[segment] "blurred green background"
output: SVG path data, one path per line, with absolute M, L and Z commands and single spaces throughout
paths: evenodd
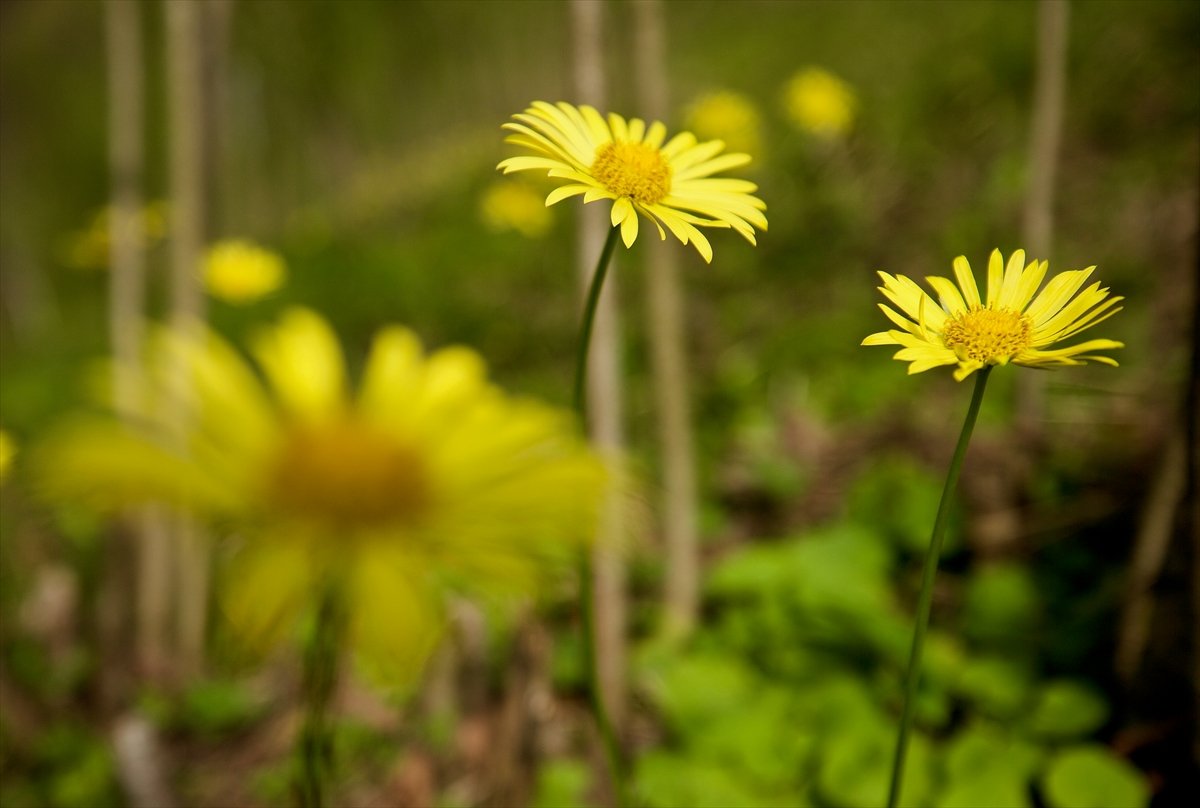
M 717 231 L 711 266 L 683 246 L 688 356 L 699 469 L 705 579 L 703 625 L 683 648 L 656 641 L 663 570 L 655 519 L 632 550 L 631 709 L 638 797 L 646 805 L 862 806 L 882 799 L 923 547 L 968 389 L 939 371 L 909 378 L 885 350 L 858 347 L 864 335 L 884 328 L 874 272 L 945 275 L 959 253 L 981 271 L 989 251 L 1023 247 L 1038 5 L 1024 2 L 696 2 L 664 4 L 672 132 L 708 93 L 734 91 L 758 111 L 757 149 L 745 174 L 759 184 L 771 227 L 756 247 Z M 1179 443 L 1196 267 L 1200 140 L 1200 3 L 1073 2 L 1051 272 L 1098 264 L 1098 278 L 1126 299 L 1124 311 L 1088 335 L 1123 340 L 1119 370 L 1095 365 L 1048 374 L 1035 424 L 1016 428 L 1017 368 L 998 371 L 968 460 L 939 588 L 906 798 L 913 805 L 1167 805 L 1185 802 L 1195 778 L 1190 548 L 1172 540 L 1151 580 L 1155 619 L 1131 677 L 1114 669 L 1135 547 L 1170 445 Z M 504 388 L 567 404 L 578 296 L 573 258 L 579 204 L 556 205 L 544 232 L 520 233 L 484 212 L 505 147 L 499 125 L 534 100 L 572 100 L 569 5 L 545 2 L 255 1 L 227 3 L 226 48 L 207 54 L 220 89 L 207 122 L 208 238 L 249 237 L 285 257 L 289 282 L 277 293 L 246 307 L 211 301 L 213 325 L 238 340 L 293 303 L 319 308 L 340 331 L 353 367 L 380 324 L 402 321 L 434 347 L 461 342 L 479 350 Z M 87 233 L 109 196 L 103 3 L 8 0 L 0 8 L 0 424 L 20 448 L 1 492 L 0 802 L 7 806 L 125 804 L 108 740 L 114 716 L 133 703 L 163 734 L 171 782 L 185 804 L 286 804 L 288 687 L 223 659 L 218 625 L 210 678 L 179 690 L 105 689 L 120 656 L 104 645 L 97 597 L 114 566 L 103 525 L 77 511 L 38 504 L 22 474 L 23 450 L 65 413 L 84 405 L 89 367 L 107 353 L 105 261 L 87 253 Z M 512 700 L 512 622 L 495 616 L 480 696 L 439 712 L 421 694 L 346 718 L 340 746 L 344 804 L 601 804 L 605 797 L 588 754 L 569 602 L 542 609 L 555 686 L 551 726 L 513 763 L 479 751 L 479 736 L 503 743 L 498 715 Z M 654 502 L 658 467 L 646 325 L 643 239 L 618 255 L 629 444 Z M 855 94 L 854 124 L 832 138 L 794 126 L 783 100 L 788 79 L 809 65 L 837 75 Z M 145 2 L 147 200 L 167 199 L 163 5 Z M 603 4 L 608 109 L 638 115 L 633 2 Z M 151 310 L 164 313 L 167 249 L 160 239 L 149 248 Z M 45 608 L 46 589 L 72 593 Z

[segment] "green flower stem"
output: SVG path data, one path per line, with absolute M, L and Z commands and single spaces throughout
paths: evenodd
M 304 708 L 304 719 L 297 746 L 299 769 L 297 796 L 301 808 L 324 808 L 327 793 L 326 787 L 333 762 L 332 725 L 328 709 L 336 686 L 338 664 L 345 627 L 345 617 L 340 587 L 329 581 L 322 589 L 317 606 L 315 621 L 303 652 L 302 697 Z
M 626 787 L 626 764 L 601 691 L 597 674 L 595 640 L 595 622 L 591 562 L 586 548 L 579 556 L 579 564 L 585 681 L 590 704 L 602 741 L 618 805 L 629 806 Z M 613 227 L 609 232 L 596 267 L 591 278 L 582 316 L 577 352 L 573 404 L 582 424 L 586 429 L 586 384 L 589 350 L 595 315 L 608 269 L 619 235 L 619 227 Z
M 915 629 L 906 673 L 904 705 L 897 740 L 887 803 L 888 808 L 896 808 L 900 793 L 909 735 L 920 673 L 924 641 L 930 615 L 933 586 L 943 542 L 945 528 L 964 457 L 973 431 L 992 366 L 986 366 L 977 372 L 974 391 L 950 465 L 938 509 L 924 566 L 922 582 L 918 603 Z
M 583 311 L 576 356 L 576 369 L 573 393 L 573 405 L 583 425 L 586 429 L 586 385 L 590 344 L 597 308 L 608 269 L 619 235 L 619 227 L 614 226 L 609 231 L 598 262 L 591 279 Z

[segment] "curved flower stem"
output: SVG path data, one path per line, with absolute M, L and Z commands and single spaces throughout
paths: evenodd
M 303 654 L 302 696 L 304 704 L 304 721 L 297 744 L 299 767 L 297 795 L 301 808 L 323 808 L 327 794 L 326 787 L 333 760 L 332 730 L 328 710 L 336 686 L 338 664 L 345 625 L 345 619 L 340 588 L 330 581 L 322 588 L 311 633 L 306 643 Z
M 977 372 L 974 391 L 950 465 L 939 505 L 925 562 L 916 618 L 916 624 L 906 673 L 904 704 L 895 751 L 887 804 L 888 808 L 896 808 L 900 793 L 909 734 L 919 678 L 925 636 L 930 615 L 933 585 L 941 552 L 946 523 L 962 464 L 978 414 L 991 368 L 987 366 Z
M 583 311 L 576 354 L 576 369 L 573 393 L 573 406 L 578 414 L 584 428 L 586 428 L 586 385 L 590 342 L 597 308 L 608 269 L 619 235 L 619 227 L 614 226 L 609 231 L 596 267 L 592 275 Z
M 624 758 L 604 700 L 597 674 L 595 646 L 595 622 L 591 563 L 586 549 L 579 556 L 584 665 L 589 701 L 602 741 L 618 805 L 625 806 L 629 804 L 626 789 L 626 770 Z M 604 282 L 619 235 L 619 227 L 613 227 L 609 232 L 596 267 L 592 275 L 582 315 L 577 351 L 573 403 L 582 425 L 586 428 L 586 386 L 589 349 L 594 320 Z

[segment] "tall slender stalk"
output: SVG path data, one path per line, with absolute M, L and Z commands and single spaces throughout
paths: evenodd
M 665 570 L 663 634 L 672 639 L 681 639 L 692 632 L 699 615 L 699 553 L 697 515 L 698 511 L 693 435 L 689 402 L 689 371 L 686 358 L 686 305 L 681 270 L 681 255 L 674 245 L 650 238 L 646 246 L 646 301 L 647 325 L 661 466 L 662 496 L 661 520 L 665 555 Z M 640 111 L 646 119 L 666 120 L 670 116 L 665 5 L 661 0 L 643 0 L 633 5 L 635 38 L 634 61 Z
M 964 457 L 974 428 L 991 368 L 987 366 L 977 372 L 974 391 L 950 465 L 938 509 L 924 565 L 922 583 L 918 603 L 915 629 L 906 673 L 904 704 L 895 751 L 887 804 L 888 808 L 895 808 L 899 798 L 917 688 L 919 681 L 924 642 L 930 614 L 934 581 L 942 548 L 945 528 Z
M 170 234 L 170 323 L 176 329 L 191 329 L 204 317 L 205 302 L 197 272 L 204 239 L 204 209 L 205 187 L 202 128 L 204 118 L 202 70 L 203 31 L 200 16 L 203 6 L 189 0 L 167 0 L 166 9 L 167 102 L 169 141 Z M 198 676 L 203 666 L 207 630 L 210 560 L 200 525 L 182 513 L 175 516 L 176 542 L 178 661 L 183 678 Z M 181 441 L 187 430 L 185 407 L 192 395 L 189 378 L 178 372 L 174 392 L 180 404 L 174 425 Z
M 143 99 L 145 84 L 141 10 L 138 4 L 109 0 L 106 5 L 107 40 L 109 165 L 111 187 L 109 336 L 114 358 L 113 385 L 115 402 L 123 417 L 134 423 L 142 403 L 141 355 L 146 305 L 145 257 L 142 245 L 142 187 L 145 158 L 143 129 L 145 120 Z M 158 678 L 167 659 L 166 636 L 171 600 L 171 558 L 167 527 L 160 508 L 147 506 L 131 514 L 129 524 L 135 543 L 137 566 L 133 589 L 136 619 L 136 654 L 139 672 Z
M 318 600 L 314 623 L 303 653 L 302 694 L 304 713 L 303 723 L 297 744 L 299 771 L 297 786 L 297 796 L 301 808 L 323 808 L 327 794 L 327 784 L 333 764 L 332 722 L 329 715 L 329 709 L 336 687 L 339 657 L 345 628 L 345 617 L 340 587 L 331 582 L 324 586 Z
M 1050 259 L 1053 237 L 1055 192 L 1062 136 L 1066 92 L 1069 25 L 1069 0 L 1040 0 L 1037 9 L 1037 43 L 1034 69 L 1035 79 L 1031 120 L 1028 171 L 1029 181 L 1023 219 L 1023 238 L 1030 255 Z M 1037 422 L 1044 405 L 1046 379 L 1043 374 L 1020 374 L 1017 379 L 1017 423 L 1024 434 L 1036 434 Z
M 579 557 L 580 596 L 582 613 L 584 666 L 589 702 L 596 721 L 607 760 L 618 805 L 625 806 L 629 804 L 626 789 L 626 769 L 624 759 L 599 680 L 596 651 L 596 621 L 591 563 L 588 553 L 584 550 Z M 576 357 L 576 369 L 573 393 L 573 406 L 581 421 L 586 424 L 586 393 L 589 350 L 595 318 L 608 269 L 619 235 L 619 228 L 613 227 L 609 231 L 595 269 L 590 280 L 582 314 Z

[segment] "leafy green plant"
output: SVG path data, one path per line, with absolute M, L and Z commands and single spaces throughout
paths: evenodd
M 712 568 L 706 591 L 711 621 L 683 650 L 652 644 L 641 649 L 637 664 L 639 686 L 661 714 L 669 742 L 639 760 L 635 785 L 645 805 L 850 806 L 881 804 L 887 792 L 901 691 L 900 678 L 911 634 L 896 583 L 900 566 L 912 560 L 895 520 L 874 531 L 860 516 L 781 541 L 755 543 L 731 555 Z M 1043 607 L 1026 568 L 1011 564 L 986 567 L 946 578 L 963 639 L 937 629 L 930 633 L 900 804 L 950 808 L 1048 805 L 1054 808 L 1096 804 L 1085 780 L 1089 771 L 1124 805 L 1145 805 L 1149 792 L 1144 775 L 1091 739 L 1107 723 L 1110 707 L 1092 684 L 1069 678 L 1041 679 L 1036 627 Z M 857 501 L 886 509 L 887 497 L 863 494 Z

